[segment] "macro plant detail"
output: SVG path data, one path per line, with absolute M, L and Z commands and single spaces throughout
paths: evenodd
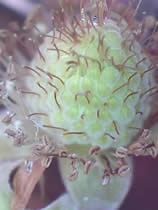
M 31 111 L 36 114 L 30 116 L 42 126 L 52 133 L 51 127 L 54 128 L 53 133 L 58 133 L 54 129 L 62 131 L 55 135 L 57 139 L 65 144 L 73 144 L 98 145 L 103 149 L 111 147 L 117 147 L 118 144 L 127 145 L 131 138 L 136 133 L 134 129 L 139 124 L 140 128 L 143 121 L 148 114 L 148 96 L 152 91 L 153 84 L 150 72 L 154 67 L 141 51 L 142 50 L 135 38 L 125 23 L 117 25 L 117 19 L 112 21 L 111 17 L 103 19 L 103 14 L 99 17 L 94 20 L 84 17 L 80 20 L 76 20 L 69 27 L 66 23 L 61 29 L 57 29 L 49 33 L 40 48 L 41 53 L 36 56 L 31 67 L 34 70 L 32 80 L 29 78 L 27 84 L 28 90 L 35 93 L 28 97 L 28 103 Z M 44 115 L 36 118 L 39 120 L 35 119 L 36 115 Z M 30 81 L 32 85 L 30 90 Z
M 154 18 L 146 16 L 142 21 L 137 20 L 136 16 L 142 1 L 138 1 L 137 8 L 133 9 L 134 1 L 129 1 L 129 5 L 120 4 L 117 8 L 116 2 L 100 0 L 85 2 L 81 0 L 77 6 L 77 15 L 73 14 L 73 4 L 67 5 L 63 1 L 59 1 L 60 8 L 49 12 L 47 19 L 43 14 L 46 10 L 41 6 L 27 19 L 22 29 L 15 23 L 10 24 L 9 29 L 0 30 L 0 58 L 1 70 L 0 99 L 6 110 L 1 115 L 1 148 L 8 151 L 0 154 L 1 162 L 12 159 L 14 163 L 8 166 L 8 177 L 15 166 L 20 166 L 13 181 L 13 192 L 9 186 L 0 192 L 0 201 L 5 209 L 25 209 L 35 185 L 56 157 L 59 161 L 60 172 L 67 192 L 45 209 L 68 209 L 77 210 L 81 209 L 86 210 L 118 209 L 129 190 L 132 180 L 133 166 L 131 156 L 145 156 L 149 155 L 156 158 L 158 150 L 157 139 L 152 137 L 151 128 L 144 128 L 144 122 L 150 117 L 153 107 L 153 100 L 157 91 L 156 81 L 154 77 L 157 67 L 155 51 L 157 24 Z M 4 199 L 6 192 L 9 198 Z M 21 193 L 25 189 L 25 193 Z

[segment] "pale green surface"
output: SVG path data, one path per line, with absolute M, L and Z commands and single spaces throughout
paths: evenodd
M 88 175 L 83 174 L 83 166 L 81 167 L 82 166 L 77 167 L 77 169 L 79 173 L 79 177 L 73 182 L 68 181 L 68 177 L 70 174 L 70 164 L 71 163 L 66 160 L 61 160 L 60 163 L 62 176 L 68 191 L 72 197 L 74 201 L 78 204 L 80 210 L 101 210 L 105 209 L 110 210 L 114 210 L 118 209 L 123 201 L 129 190 L 132 180 L 132 166 L 130 163 L 131 169 L 131 173 L 127 176 L 126 177 L 122 177 L 116 176 L 111 178 L 111 180 L 110 184 L 103 186 L 102 184 L 101 173 L 101 169 L 100 165 L 97 165 L 91 169 Z
M 9 138 L 9 139 L 5 136 L 0 136 L 0 160 L 11 160 L 22 159 L 26 158 L 31 154 L 31 150 L 30 146 L 25 145 L 23 146 L 19 146 L 21 147 L 16 146 L 13 144 L 13 140 Z
M 10 210 L 11 199 L 12 197 L 11 198 L 12 194 L 9 192 L 5 192 L 7 191 L 3 189 L 5 189 L 5 183 L 2 187 L 2 185 L 0 185 L 0 209 L 3 210 Z
M 73 200 L 72 202 L 72 200 L 68 194 L 64 194 L 55 201 L 48 206 L 44 208 L 40 209 L 43 210 L 79 210 L 75 205 Z
M 34 78 L 28 78 L 27 83 L 31 90 L 41 95 L 40 97 L 33 95 L 27 96 L 27 102 L 30 112 L 38 112 L 45 113 L 49 116 L 33 117 L 41 125 L 45 124 L 47 125 L 65 129 L 69 132 L 82 132 L 79 134 L 72 134 L 64 135 L 64 130 L 52 129 L 45 129 L 51 136 L 55 136 L 56 143 L 61 142 L 67 144 L 99 145 L 103 149 L 120 145 L 127 145 L 130 141 L 132 136 L 136 134 L 137 130 L 128 129 L 128 127 L 142 127 L 143 122 L 149 112 L 148 105 L 146 97 L 140 99 L 140 95 L 145 91 L 151 87 L 151 77 L 150 73 L 146 74 L 141 79 L 141 73 L 149 67 L 150 63 L 148 59 L 141 63 L 136 70 L 130 69 L 135 67 L 136 65 L 144 56 L 141 51 L 140 45 L 136 42 L 132 46 L 133 53 L 128 49 L 129 43 L 122 47 L 121 43 L 128 35 L 131 31 L 127 31 L 121 36 L 121 30 L 113 20 L 106 20 L 105 25 L 101 27 L 96 25 L 97 33 L 92 26 L 90 32 L 81 37 L 80 42 L 72 43 L 66 39 L 67 45 L 61 41 L 56 40 L 55 44 L 59 49 L 59 53 L 55 50 L 47 50 L 50 48 L 55 49 L 49 38 L 45 39 L 44 43 L 40 49 L 46 61 L 44 63 L 38 54 L 32 62 L 32 66 L 35 70 L 37 66 L 50 73 L 56 76 L 52 80 L 45 74 L 39 71 L 41 78 L 37 74 L 33 73 Z M 137 55 L 128 59 L 123 70 L 116 65 L 121 65 L 130 56 L 137 52 Z M 98 49 L 99 37 L 103 39 L 103 50 L 100 45 Z M 47 90 L 48 94 L 44 93 L 43 89 L 36 85 L 38 81 L 41 86 Z M 138 112 L 146 112 L 141 117 L 136 114 Z M 109 135 L 105 135 L 106 132 L 116 139 L 116 144 Z M 125 84 L 128 84 L 115 92 L 114 90 Z M 108 47 L 109 49 L 106 57 L 103 55 Z M 127 97 L 136 90 L 139 93 Z M 115 65 L 108 59 L 113 58 Z M 115 120 L 119 134 L 114 125 Z M 79 65 L 70 62 L 78 62 L 79 57 Z M 98 61 L 101 65 L 101 70 L 98 63 Z M 54 84 L 53 88 L 49 83 Z M 65 50 L 68 54 L 60 50 Z M 56 100 L 54 95 L 56 91 Z M 138 73 L 131 77 L 136 72 Z M 64 82 L 63 86 L 61 79 Z
M 0 161 L 11 160 L 17 160 L 24 159 L 31 155 L 32 144 L 31 146 L 29 145 L 15 146 L 14 143 L 14 139 L 11 137 L 6 136 L 4 133 L 4 129 L 2 125 L 1 124 L 0 139 Z

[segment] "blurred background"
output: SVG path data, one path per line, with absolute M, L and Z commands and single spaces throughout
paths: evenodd
M 128 195 L 125 200 L 120 210 L 158 210 L 158 158 L 154 159 L 150 158 L 139 158 L 134 158 L 134 174 L 133 183 Z M 46 191 L 44 198 L 40 193 L 39 186 L 38 184 L 36 188 L 29 203 L 28 208 L 35 210 L 45 206 L 54 200 L 61 194 L 65 191 L 65 189 L 60 178 L 60 177 L 57 165 L 53 160 L 51 167 L 46 170 L 45 174 L 46 178 L 45 187 L 45 193 Z M 25 19 L 30 12 L 35 8 L 38 3 L 42 2 L 46 2 L 48 0 L 0 0 L 0 28 L 7 28 L 9 22 L 13 21 L 17 21 L 21 26 Z M 154 15 L 158 20 L 158 0 L 143 0 L 141 8 L 139 12 L 140 16 L 142 12 L 146 11 L 148 15 Z M 57 7 L 57 0 L 50 0 L 52 7 Z M 128 1 L 126 0 L 122 0 L 123 2 Z M 68 1 L 74 1 L 70 0 Z

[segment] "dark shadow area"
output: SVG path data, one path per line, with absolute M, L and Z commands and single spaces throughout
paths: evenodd
M 157 179 L 158 175 L 158 166 L 157 168 L 158 162 L 158 158 L 154 159 L 149 157 L 144 157 L 146 158 L 138 157 L 140 158 L 135 158 L 134 163 L 134 176 L 133 183 L 131 189 L 122 206 L 119 210 L 157 210 L 158 208 L 158 197 L 157 199 L 158 191 L 158 183 Z
M 44 196 L 40 189 L 40 183 L 37 184 L 32 195 L 29 203 L 27 207 L 27 208 L 31 208 L 33 210 L 42 208 L 46 206 L 55 200 L 62 194 L 65 192 L 66 192 L 66 190 L 62 181 L 60 174 L 58 165 L 58 161 L 54 159 L 52 162 L 51 166 L 47 169 L 46 170 L 44 174 L 44 181 L 45 185 L 44 190 Z

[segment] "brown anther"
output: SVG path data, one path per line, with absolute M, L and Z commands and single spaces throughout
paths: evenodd
M 88 151 L 88 155 L 91 155 L 96 154 L 98 154 L 96 153 L 100 151 L 100 147 L 98 146 L 94 146 L 90 147 L 90 149 Z
M 90 167 L 91 167 L 93 162 L 90 160 L 89 160 L 85 162 L 84 167 L 84 173 L 87 174 L 88 174 L 88 173 L 90 169 Z
M 72 159 L 71 164 L 71 166 L 73 169 L 77 169 L 78 165 L 78 163 L 77 159 Z
M 43 136 L 39 138 L 39 144 L 35 145 L 34 149 L 33 150 L 33 154 L 36 156 L 46 156 L 52 157 L 53 155 L 51 156 L 51 153 L 55 151 L 55 146 L 49 141 L 48 136 L 44 135 Z
M 59 157 L 64 158 L 66 158 L 68 155 L 69 154 L 65 151 L 60 151 L 59 153 Z
M 128 153 L 128 149 L 124 147 L 120 146 L 122 147 L 119 147 L 117 148 L 115 153 L 117 157 L 122 158 L 123 158 L 127 157 Z
M 21 129 L 18 129 L 18 131 L 15 136 L 14 139 L 14 145 L 16 146 L 20 146 L 24 143 L 24 139 L 25 140 L 27 136 L 25 135 Z
M 106 169 L 105 168 L 104 173 L 102 179 L 103 179 L 102 184 L 104 186 L 109 184 L 110 182 L 110 177 L 111 179 L 110 172 Z
M 74 153 L 70 154 L 68 156 L 69 159 L 77 159 L 77 155 Z
M 128 165 L 124 165 L 119 168 L 117 174 L 118 172 L 118 175 L 122 177 L 128 175 L 130 171 L 130 169 Z
M 75 170 L 77 169 L 73 170 L 72 174 L 68 177 L 68 180 L 72 182 L 73 181 L 74 181 L 78 178 L 78 174 L 79 174 L 77 170 Z
M 16 114 L 17 113 L 10 112 L 8 113 L 7 114 L 2 120 L 2 122 L 6 124 L 10 123 L 12 119 Z
M 35 145 L 35 147 L 33 149 L 33 156 L 38 157 L 40 157 L 41 154 L 40 154 L 43 148 L 43 145 Z
M 15 131 L 10 129 L 6 129 L 4 132 L 5 134 L 11 137 L 15 137 L 16 136 L 16 132 Z
M 158 151 L 156 147 L 154 146 L 147 148 L 146 150 L 148 154 L 149 155 L 150 155 L 154 158 L 156 158 L 158 153 Z
M 140 142 L 136 142 L 138 143 L 131 144 L 129 147 L 129 150 L 133 155 L 138 156 L 143 154 L 144 152 L 144 148 Z
M 138 138 L 141 139 L 147 140 L 151 137 L 152 131 L 150 129 L 143 129 L 143 131 L 140 137 Z

